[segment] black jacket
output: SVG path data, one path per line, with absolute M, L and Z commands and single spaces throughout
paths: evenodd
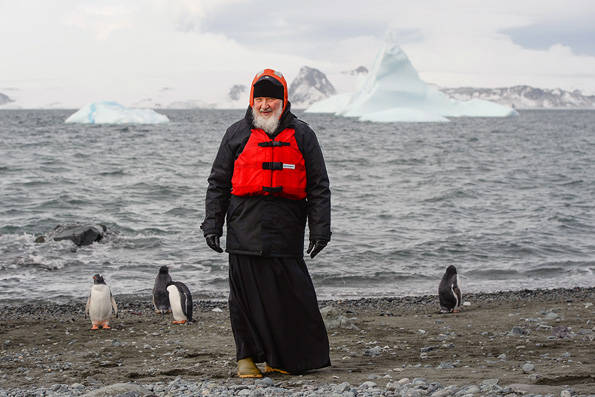
M 206 195 L 205 218 L 201 226 L 205 235 L 214 234 L 221 236 L 225 219 L 227 223 L 226 251 L 230 253 L 252 255 L 278 257 L 303 257 L 305 227 L 308 222 L 310 240 L 318 239 L 330 241 L 331 235 L 330 225 L 331 197 L 329 181 L 323 156 L 316 135 L 310 127 L 292 114 L 288 103 L 275 136 L 287 128 L 294 128 L 297 144 L 305 159 L 307 178 L 306 192 L 308 197 L 303 200 L 294 200 L 270 196 L 260 196 L 240 197 L 231 194 L 234 163 L 243 150 L 251 134 L 253 116 L 251 107 L 248 107 L 245 117 L 228 128 L 223 138 L 208 179 L 209 184 Z

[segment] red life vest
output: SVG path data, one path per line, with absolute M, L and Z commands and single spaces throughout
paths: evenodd
M 244 149 L 234 163 L 234 171 L 232 179 L 232 194 L 239 196 L 272 195 L 297 200 L 306 198 L 306 186 L 307 182 L 304 158 L 297 145 L 294 129 L 285 129 L 273 141 L 262 129 L 252 129 L 251 135 Z

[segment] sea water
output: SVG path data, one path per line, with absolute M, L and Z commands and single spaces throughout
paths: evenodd
M 332 241 L 315 259 L 305 258 L 320 299 L 436 294 L 439 281 L 448 264 L 457 266 L 464 293 L 595 285 L 595 110 L 525 110 L 516 118 L 456 118 L 447 123 L 372 123 L 321 114 L 295 113 L 312 126 L 321 144 L 331 182 L 332 198 Z M 169 265 L 172 279 L 186 283 L 197 299 L 225 299 L 227 295 L 227 256 L 208 249 L 199 226 L 204 216 L 204 201 L 210 167 L 227 126 L 243 117 L 244 111 L 202 110 L 161 110 L 172 122 L 152 125 L 84 125 L 63 123 L 76 110 L 0 110 L 0 303 L 30 299 L 69 300 L 87 297 L 95 272 L 103 275 L 115 296 L 130 294 L 149 296 L 160 265 Z M 35 243 L 34 239 L 60 225 L 75 223 L 105 224 L 113 235 L 89 246 L 77 247 L 70 241 Z

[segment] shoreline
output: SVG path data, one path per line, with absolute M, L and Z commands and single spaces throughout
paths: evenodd
M 84 318 L 84 302 L 64 304 L 38 301 L 28 304 L 15 302 L 0 305 L 0 342 L 3 346 L 0 363 L 0 395 L 25 395 L 27 391 L 45 390 L 47 396 L 60 390 L 79 395 L 122 383 L 143 387 L 157 395 L 173 395 L 166 389 L 183 385 L 199 390 L 224 388 L 227 395 L 246 394 L 245 390 L 260 390 L 261 395 L 291 394 L 309 391 L 313 395 L 324 395 L 330 391 L 356 394 L 378 389 L 385 395 L 396 395 L 405 388 L 426 391 L 421 395 L 477 390 L 476 395 L 522 393 L 559 395 L 565 390 L 571 390 L 570 395 L 595 395 L 595 287 L 564 289 L 544 289 L 463 294 L 463 301 L 471 303 L 458 314 L 439 314 L 438 297 L 432 295 L 397 297 L 320 300 L 318 306 L 334 308 L 325 321 L 338 327 L 328 330 L 333 366 L 301 375 L 265 374 L 264 380 L 246 380 L 235 377 L 235 347 L 230 327 L 226 300 L 200 300 L 195 303 L 196 322 L 188 326 L 171 325 L 171 317 L 154 314 L 150 297 L 116 297 L 121 316 L 111 321 L 112 330 L 89 331 L 90 321 Z
M 539 294 L 545 297 L 557 291 L 574 291 L 577 293 L 585 292 L 590 293 L 591 290 L 595 290 L 595 285 L 593 286 L 584 286 L 562 287 L 556 288 L 552 287 L 531 289 L 527 288 L 504 290 L 485 291 L 467 292 L 463 291 L 463 301 L 468 301 L 468 297 L 482 300 L 500 297 L 503 295 L 516 296 L 529 296 L 533 294 Z M 431 294 L 423 293 L 397 296 L 391 295 L 367 295 L 363 296 L 349 295 L 341 296 L 337 298 L 318 297 L 319 306 L 340 301 L 356 301 L 367 300 L 374 301 L 378 300 L 428 302 L 423 304 L 433 303 L 433 301 L 438 302 L 438 298 L 437 294 Z M 85 305 L 87 300 L 88 296 L 74 297 L 59 296 L 46 299 L 37 298 L 29 299 L 22 298 L 6 299 L 0 300 L 0 308 L 20 306 L 24 305 L 41 306 L 48 304 L 58 306 Z M 152 296 L 148 293 L 136 293 L 132 294 L 114 294 L 114 297 L 118 303 L 134 303 L 139 304 L 143 302 L 151 302 Z M 210 296 L 206 294 L 199 295 L 196 291 L 191 291 L 193 295 L 195 305 L 201 304 L 205 305 L 214 304 L 227 304 L 227 296 Z

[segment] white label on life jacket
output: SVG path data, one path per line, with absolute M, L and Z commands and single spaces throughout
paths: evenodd
M 283 168 L 286 169 L 295 169 L 295 164 L 287 164 L 283 163 Z

